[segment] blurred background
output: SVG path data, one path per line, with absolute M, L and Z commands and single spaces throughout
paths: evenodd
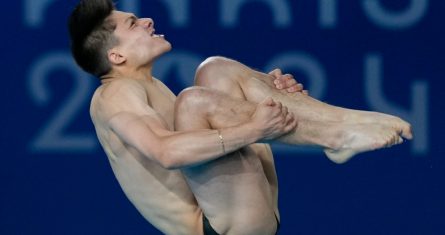
M 174 49 L 158 61 L 154 73 L 176 93 L 192 84 L 195 67 L 208 56 L 221 55 L 236 59 L 258 70 L 269 71 L 277 67 L 295 76 L 309 90 L 311 95 L 330 104 L 352 108 L 378 111 L 397 115 L 412 123 L 416 139 L 395 147 L 359 155 L 347 164 L 337 165 L 328 161 L 319 150 L 274 145 L 274 151 L 280 186 L 281 235 L 306 234 L 403 234 L 430 235 L 445 234 L 445 157 L 443 132 L 445 128 L 443 91 L 445 39 L 444 22 L 445 2 L 440 0 L 360 0 L 354 1 L 320 0 L 121 0 L 117 4 L 119 9 L 154 19 L 157 33 L 164 33 Z M 112 172 L 107 159 L 98 142 L 88 112 L 91 95 L 99 83 L 97 79 L 82 72 L 75 64 L 70 56 L 67 19 L 77 0 L 22 0 L 4 2 L 8 6 L 0 8 L 2 21 L 1 56 L 2 85 L 1 89 L 2 115 L 0 179 L 0 234 L 160 234 L 137 211 L 125 197 Z

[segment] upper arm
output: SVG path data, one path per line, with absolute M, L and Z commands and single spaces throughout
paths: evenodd
M 140 115 L 130 112 L 121 112 L 114 115 L 108 122 L 109 127 L 114 134 L 126 145 L 129 145 L 148 158 L 157 162 L 163 162 L 160 158 L 162 154 L 162 137 L 163 139 L 162 131 L 166 132 L 159 121 L 149 115 Z

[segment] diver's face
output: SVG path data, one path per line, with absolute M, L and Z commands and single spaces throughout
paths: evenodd
M 167 52 L 171 49 L 171 44 L 165 39 L 163 35 L 159 35 L 155 34 L 154 21 L 150 18 L 137 18 L 134 14 L 118 11 L 113 11 L 110 17 L 116 24 L 116 28 L 114 33 L 118 40 L 118 44 L 117 47 L 121 53 L 125 56 L 128 62 L 137 65 L 149 63 L 161 55 Z

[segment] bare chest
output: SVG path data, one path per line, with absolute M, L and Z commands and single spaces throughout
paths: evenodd
M 150 106 L 156 111 L 159 116 L 167 125 L 169 130 L 174 130 L 174 106 L 176 97 L 169 91 L 156 86 L 146 86 L 148 105 Z

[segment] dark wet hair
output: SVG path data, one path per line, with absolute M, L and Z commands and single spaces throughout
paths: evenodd
M 106 18 L 116 9 L 112 0 L 81 0 L 70 15 L 68 25 L 71 42 L 71 52 L 77 64 L 86 71 L 98 77 L 100 77 L 110 72 L 112 68 L 107 56 L 107 51 L 117 44 L 118 40 L 113 34 L 113 33 L 116 28 L 116 23 Z

